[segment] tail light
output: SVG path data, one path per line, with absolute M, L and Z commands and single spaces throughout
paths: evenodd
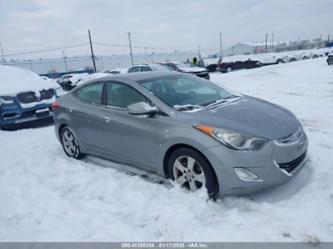
M 51 110 L 54 111 L 60 107 L 60 104 L 56 101 L 54 101 L 51 105 Z

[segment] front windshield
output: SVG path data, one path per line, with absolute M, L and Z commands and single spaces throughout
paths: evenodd
M 195 76 L 188 75 L 184 74 L 178 74 L 176 75 L 172 75 L 164 76 L 156 78 L 138 81 L 139 85 L 140 84 L 151 92 L 157 97 L 169 106 L 174 108 L 181 109 L 178 107 L 192 106 L 192 108 L 205 107 L 214 103 L 225 100 L 236 95 L 208 81 Z

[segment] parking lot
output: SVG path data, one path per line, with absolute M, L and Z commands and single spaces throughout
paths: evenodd
M 292 181 L 278 188 L 263 193 L 245 197 L 226 197 L 215 202 L 206 200 L 205 192 L 190 194 L 167 182 L 162 182 L 153 175 L 145 176 L 129 173 L 123 170 L 125 166 L 90 157 L 80 161 L 66 157 L 59 143 L 55 137 L 53 126 L 13 131 L 0 131 L 1 146 L 0 185 L 0 241 L 122 241 L 126 240 L 139 241 L 295 241 L 315 242 L 331 240 L 333 235 L 333 169 L 333 143 L 333 68 L 327 65 L 324 58 L 270 66 L 227 74 L 215 73 L 211 74 L 211 80 L 241 93 L 259 97 L 288 108 L 300 119 L 309 138 L 309 163 Z

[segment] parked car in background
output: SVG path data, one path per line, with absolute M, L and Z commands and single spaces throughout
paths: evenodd
M 329 54 L 328 53 L 327 59 L 328 60 L 326 60 L 328 65 L 333 65 L 333 53 Z
M 208 71 L 206 68 L 197 66 L 189 63 L 179 63 L 177 64 L 169 62 L 167 63 L 162 63 L 160 64 L 165 65 L 172 69 L 174 71 L 179 72 L 192 74 L 201 78 L 203 78 L 209 80 L 210 78 L 210 76 Z
M 7 84 L 0 84 L 0 128 L 3 129 L 14 128 L 22 124 L 34 122 L 34 123 L 45 120 L 52 120 L 52 112 L 50 108 L 51 104 L 54 102 L 58 95 L 57 92 L 58 85 L 54 81 L 43 78 L 32 72 L 24 69 L 8 66 L 0 65 L 0 76 L 2 81 Z
M 96 78 L 103 77 L 111 75 L 111 73 L 101 72 L 96 72 L 98 73 L 87 74 L 89 73 L 71 74 L 67 74 L 58 79 L 57 82 L 62 88 L 65 92 L 69 91 L 73 89 L 78 85 L 83 83 L 89 80 L 95 79 Z
M 233 93 L 211 82 L 189 74 L 170 72 L 145 72 L 143 73 L 120 74 L 91 81 L 60 97 L 52 106 L 55 118 L 55 132 L 67 156 L 79 159 L 86 154 L 93 155 L 129 165 L 170 178 L 182 187 L 192 192 L 206 187 L 210 196 L 233 195 L 246 194 L 259 191 L 283 184 L 294 177 L 307 162 L 307 138 L 301 124 L 291 112 L 281 107 L 257 98 Z
M 218 64 L 216 63 L 212 63 L 208 65 L 207 64 L 206 68 L 208 72 L 215 72 L 217 69 Z
M 249 59 L 244 61 L 227 62 L 223 62 L 223 61 L 217 64 L 217 69 L 215 70 L 225 73 L 230 72 L 234 70 L 244 69 L 248 69 L 260 67 L 262 66 L 262 63 L 258 61 Z
M 102 72 L 102 73 L 113 74 L 117 74 L 122 73 L 118 70 L 105 70 L 103 71 Z
M 62 76 L 58 79 L 57 78 L 57 83 L 61 86 L 64 91 L 69 91 L 76 87 L 77 84 L 85 78 L 88 74 L 89 73 L 84 73 L 80 74 L 66 74 Z
M 128 68 L 127 73 L 143 72 L 152 71 L 159 71 L 163 72 L 174 71 L 171 68 L 163 66 L 164 65 L 158 64 L 139 64 Z

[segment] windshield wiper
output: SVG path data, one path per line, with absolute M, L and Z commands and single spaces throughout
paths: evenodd
M 187 104 L 185 105 L 174 105 L 174 108 L 178 110 L 179 111 L 191 110 L 198 109 L 202 109 L 200 110 L 206 109 L 202 106 L 198 105 Z
M 221 99 L 210 101 L 201 105 L 202 106 L 206 107 L 204 108 L 208 108 L 224 103 L 228 101 L 228 99 L 230 99 L 238 97 L 237 95 L 231 95 L 229 96 Z
M 214 106 L 217 105 L 218 105 L 225 102 L 227 101 L 224 99 L 220 99 L 218 100 L 214 100 L 203 104 L 202 106 L 206 107 L 204 108 L 209 108 Z

